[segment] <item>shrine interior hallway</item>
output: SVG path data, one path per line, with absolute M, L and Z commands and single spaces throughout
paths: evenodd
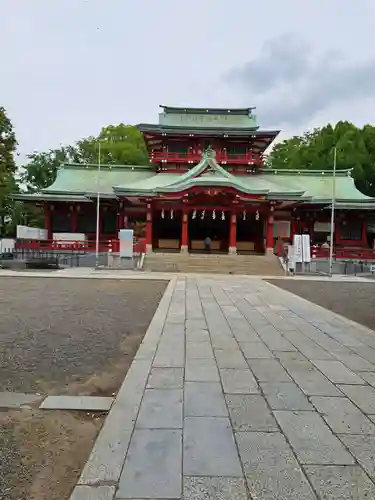
M 284 500 L 359 499 L 375 498 L 375 472 L 373 458 L 375 451 L 375 332 L 257 278 L 200 276 L 172 278 L 109 414 L 71 500 L 87 498 L 116 499 L 200 499 L 246 500 L 251 498 Z

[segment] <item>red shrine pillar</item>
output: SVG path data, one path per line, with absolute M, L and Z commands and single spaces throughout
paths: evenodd
M 46 204 L 44 208 L 44 227 L 47 232 L 47 239 L 50 240 L 52 239 L 52 234 L 51 213 L 50 208 L 48 204 Z
M 152 246 L 152 209 L 151 204 L 147 204 L 146 223 L 146 242 L 145 249 L 146 253 L 151 253 L 153 249 Z
M 231 213 L 230 222 L 230 227 L 229 232 L 230 230 L 229 237 L 229 249 L 228 253 L 231 254 L 236 254 L 237 252 L 236 236 L 237 228 L 237 214 L 234 212 Z
M 271 211 L 269 215 L 267 220 L 266 233 L 266 253 L 273 253 L 274 243 L 273 230 L 274 226 L 273 207 L 271 207 Z
M 184 209 L 182 212 L 182 218 L 181 239 L 181 250 L 180 248 L 181 253 L 187 253 L 188 251 L 188 211 Z
M 73 205 L 71 211 L 71 233 L 77 233 L 77 224 L 78 220 L 77 219 L 77 214 L 76 207 L 77 206 Z

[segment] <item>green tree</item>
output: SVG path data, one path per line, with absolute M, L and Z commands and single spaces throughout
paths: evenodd
M 6 110 L 2 107 L 0 107 L 0 236 L 6 235 L 7 227 L 11 219 L 13 201 L 9 195 L 17 189 L 17 184 L 15 179 L 16 167 L 14 157 L 17 145 L 17 143 L 13 127 L 11 122 L 7 115 Z
M 98 164 L 99 143 L 100 141 L 101 150 L 100 159 L 102 164 L 131 165 L 137 165 L 148 164 L 148 157 L 146 147 L 142 136 L 136 127 L 122 124 L 114 126 L 108 126 L 103 128 L 98 136 L 85 138 L 73 145 L 47 151 L 48 152 L 35 153 L 28 155 L 28 162 L 23 168 L 22 181 L 27 190 L 33 192 L 46 188 L 54 182 L 58 168 L 65 162 Z
M 300 169 L 331 170 L 333 166 L 333 149 L 337 147 L 337 169 L 352 169 L 352 174 L 358 189 L 370 196 L 375 196 L 375 128 L 367 124 L 362 130 L 348 121 L 340 121 L 334 127 L 330 124 L 312 132 L 290 138 L 276 145 L 268 159 L 266 166 L 277 169 Z
M 74 146 L 69 146 L 58 149 L 54 149 L 47 152 L 35 152 L 27 156 L 29 162 L 23 166 L 23 172 L 21 175 L 21 179 L 23 184 L 29 192 L 35 192 L 45 188 L 52 184 L 56 177 L 57 171 L 62 164 L 66 162 L 80 162 L 80 158 L 76 149 Z

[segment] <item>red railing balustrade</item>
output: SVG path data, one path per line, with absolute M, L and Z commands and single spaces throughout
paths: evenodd
M 157 151 L 153 151 L 150 158 L 152 162 L 161 163 L 159 162 L 182 163 L 198 163 L 202 160 L 202 155 L 197 153 L 191 152 L 185 153 L 179 152 Z M 240 165 L 245 164 L 250 164 L 263 165 L 265 156 L 262 154 L 249 153 L 243 154 L 231 154 L 224 152 L 216 152 L 216 160 L 218 163 L 229 164 L 236 164 Z
M 333 248 L 333 260 L 347 260 L 370 261 L 375 261 L 375 249 L 367 248 L 354 248 L 347 247 L 343 248 Z M 320 246 L 311 246 L 311 255 L 312 259 L 329 259 L 330 253 L 330 248 L 323 248 Z
M 15 244 L 15 250 L 30 250 L 43 252 L 52 251 L 59 251 L 68 252 L 68 251 L 85 253 L 96 252 L 96 241 L 94 240 L 81 241 L 73 240 L 17 240 Z M 105 253 L 110 252 L 118 253 L 120 249 L 120 243 L 118 239 L 112 239 L 108 240 L 99 240 L 99 253 Z M 140 239 L 135 237 L 133 240 L 133 253 L 144 253 L 145 249 L 145 239 Z

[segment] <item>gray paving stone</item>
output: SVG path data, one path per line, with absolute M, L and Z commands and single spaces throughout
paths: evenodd
M 361 378 L 339 361 L 333 360 L 311 360 L 312 363 L 330 380 L 334 383 L 339 384 L 356 384 L 363 385 L 363 381 Z
M 354 456 L 358 462 L 372 479 L 374 482 L 375 478 L 375 440 L 368 436 L 364 435 L 340 435 L 340 439 Z
M 32 403 L 36 403 L 42 400 L 43 396 L 36 394 L 15 393 L 10 391 L 8 392 L 0 392 L 0 408 L 19 408 L 26 405 L 26 406 Z
M 186 339 L 187 343 L 201 343 L 201 342 L 205 343 L 210 341 L 210 338 L 208 330 L 198 329 L 196 330 L 189 330 L 186 334 Z
M 355 403 L 364 413 L 371 414 L 375 414 L 375 388 L 368 386 L 360 386 L 342 385 L 337 386 L 343 391 L 345 395 Z
M 233 394 L 258 394 L 259 390 L 258 385 L 252 373 L 249 369 L 220 369 L 220 374 L 223 386 L 224 393 Z
M 184 352 L 179 351 L 175 352 L 171 351 L 167 352 L 158 350 L 153 363 L 153 367 L 184 367 Z
M 184 412 L 185 416 L 211 416 L 228 417 L 228 412 L 226 406 L 224 397 L 220 383 L 202 382 L 185 382 L 185 389 Z
M 300 331 L 289 331 L 284 333 L 285 337 L 305 356 L 310 359 L 332 359 L 332 356 L 325 350 L 310 339 Z
M 70 496 L 70 500 L 113 500 L 115 493 L 115 486 L 76 486 L 73 491 L 72 495 Z
M 260 385 L 271 408 L 278 410 L 315 410 L 304 394 L 294 382 L 261 382 Z
M 256 377 L 259 381 L 267 381 L 292 382 L 291 378 L 283 367 L 277 359 L 248 359 L 248 363 L 251 369 Z
M 186 329 L 187 331 L 192 330 L 203 329 L 207 329 L 207 324 L 205 319 L 187 319 L 186 322 Z
M 182 473 L 182 430 L 139 429 L 134 432 L 119 483 L 119 488 L 116 495 L 117 498 L 155 498 L 159 499 L 166 498 L 180 498 L 182 493 L 181 489 Z
M 182 428 L 183 418 L 183 391 L 180 389 L 172 389 L 168 390 L 164 389 L 146 389 L 140 408 L 138 417 L 136 423 L 136 428 L 141 428 L 158 429 L 165 428 L 167 429 Z
M 102 483 L 116 483 L 119 479 L 133 430 L 133 422 L 129 425 L 125 417 L 125 426 L 124 423 L 124 413 L 120 407 L 118 408 L 112 408 L 95 443 L 92 451 L 79 480 L 79 484 L 96 485 Z
M 273 351 L 274 356 L 281 361 L 307 361 L 306 357 L 301 353 L 299 352 L 288 352 L 280 351 L 274 350 L 276 351 Z
M 200 500 L 204 499 L 209 500 L 248 500 L 244 479 L 223 477 L 184 477 L 184 500 Z
M 345 449 L 337 437 L 333 434 L 324 421 L 317 413 L 309 411 L 308 412 L 274 411 L 275 416 L 298 458 L 302 464 L 320 464 L 343 465 L 348 465 L 353 464 L 354 460 Z
M 207 365 L 204 363 L 207 359 L 194 359 L 189 361 L 186 366 L 185 377 L 185 381 L 196 382 L 219 382 L 220 380 L 218 369 L 215 365 Z
M 240 346 L 242 350 L 245 357 L 248 358 L 252 358 L 265 359 L 274 357 L 271 351 L 267 348 L 265 344 L 261 342 L 240 342 Z
M 154 389 L 182 389 L 183 385 L 183 368 L 152 368 L 148 381 L 147 388 Z
M 277 431 L 278 429 L 275 419 L 269 410 L 264 398 L 260 395 L 227 395 L 226 398 L 229 411 L 234 430 L 237 431 Z
M 360 372 L 360 377 L 366 381 L 369 384 L 374 387 L 375 387 L 375 372 Z
M 239 451 L 250 493 L 254 499 L 273 500 L 316 500 L 316 497 L 297 462 L 297 461 L 283 435 L 278 432 L 273 433 L 253 432 L 241 432 L 236 434 Z
M 320 396 L 341 396 L 340 391 L 336 388 L 332 382 L 331 382 L 308 361 L 304 362 L 296 361 L 283 361 L 283 365 L 294 380 L 304 393 L 309 396 L 313 395 Z
M 184 476 L 227 476 L 242 477 L 242 472 L 231 426 L 228 418 L 207 418 L 193 417 L 191 418 L 185 418 L 184 427 L 184 462 L 184 468 L 183 472 Z
M 238 347 L 236 350 L 215 350 L 215 354 L 217 363 L 219 368 L 241 368 L 246 369 L 248 366 L 244 357 L 242 353 Z
M 265 326 L 267 327 L 258 328 L 257 331 L 258 334 L 268 347 L 270 350 L 287 351 L 287 352 L 291 351 L 295 351 L 297 350 L 287 339 L 283 337 L 277 329 L 273 326 Z M 280 323 L 282 320 L 280 317 Z
M 356 372 L 369 371 L 375 371 L 375 365 L 361 357 L 356 354 L 343 354 L 340 352 L 333 351 L 332 354 L 350 369 Z
M 214 350 L 218 349 L 229 350 L 234 350 L 238 349 L 238 344 L 236 340 L 233 336 L 218 336 L 214 334 L 211 334 L 211 340 Z
M 352 347 L 352 350 L 356 352 L 357 354 L 373 364 L 375 363 L 375 349 L 371 347 L 368 346 L 370 345 L 362 345 L 364 346 L 356 347 Z M 367 342 L 367 339 L 363 341 Z M 372 340 L 374 340 L 373 337 Z
M 308 466 L 304 468 L 314 488 L 322 499 L 327 500 L 369 500 L 375 498 L 375 486 L 362 469 L 358 466 L 346 466 L 342 467 L 332 466 Z
M 313 404 L 322 415 L 324 419 L 335 433 L 356 434 L 375 434 L 375 426 L 350 400 L 344 397 L 312 397 L 311 401 Z
M 128 415 L 133 419 L 133 414 L 137 414 L 149 374 L 151 365 L 151 360 L 136 360 L 138 361 L 133 361 L 119 390 L 112 408 L 121 406 Z
M 214 356 L 213 350 L 210 343 L 209 342 L 203 343 L 204 342 L 197 343 L 193 343 L 191 342 L 186 344 L 186 357 L 189 358 L 195 359 L 208 358 L 213 358 Z
M 54 410 L 66 410 L 89 411 L 109 411 L 114 400 L 113 398 L 109 397 L 83 396 L 71 396 L 63 395 L 61 396 L 48 396 L 40 406 L 41 409 Z
M 261 342 L 261 339 L 254 329 L 249 325 L 246 329 L 242 330 L 243 329 L 240 330 L 232 329 L 233 333 L 235 337 L 238 342 Z

